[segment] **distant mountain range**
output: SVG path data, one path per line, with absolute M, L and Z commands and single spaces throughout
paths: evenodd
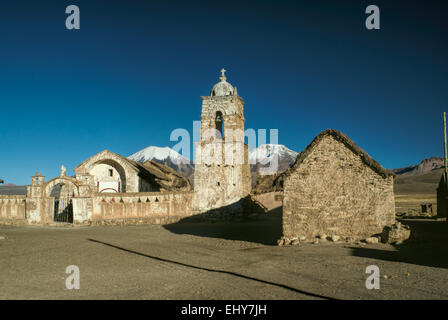
M 405 176 L 423 174 L 428 173 L 434 170 L 443 168 L 444 167 L 444 163 L 443 158 L 439 157 L 433 157 L 422 160 L 419 164 L 418 164 L 402 168 L 394 169 L 393 170 L 397 175 L 401 175 Z
M 412 165 L 407 167 L 392 169 L 397 175 L 395 182 L 395 188 L 398 193 L 411 192 L 421 192 L 419 193 L 433 192 L 437 186 L 441 174 L 443 170 L 443 159 L 439 157 L 433 157 L 422 160 L 419 164 Z M 264 168 L 268 168 L 274 158 L 278 155 L 278 170 L 268 170 L 268 173 L 273 174 L 279 171 L 284 171 L 295 162 L 298 153 L 282 145 L 276 144 L 266 144 L 258 147 L 249 152 L 249 159 L 253 180 L 255 180 L 257 173 Z M 168 147 L 163 148 L 154 146 L 150 146 L 135 153 L 127 158 L 142 163 L 149 160 L 164 164 L 175 170 L 188 179 L 193 183 L 194 169 L 194 165 L 192 162 Z M 23 186 L 16 186 L 12 184 L 0 185 L 0 194 L 25 194 L 27 189 Z
M 293 164 L 298 154 L 297 152 L 289 149 L 283 145 L 271 144 L 265 144 L 249 152 L 249 161 L 251 165 L 251 171 L 253 175 L 261 169 L 265 169 L 266 173 L 273 174 L 279 171 L 283 171 Z M 143 163 L 149 160 L 164 164 L 165 164 L 178 172 L 193 182 L 194 164 L 189 160 L 184 157 L 177 152 L 167 147 L 162 147 L 150 146 L 129 156 L 128 159 Z M 278 159 L 278 166 L 276 167 L 273 162 L 276 156 Z
M 423 160 L 418 164 L 412 165 L 407 167 L 392 169 L 397 175 L 394 184 L 394 190 L 396 194 L 434 194 L 443 171 L 443 159 L 439 157 L 432 157 Z M 267 169 L 267 174 L 272 174 L 286 170 L 289 167 L 295 162 L 298 153 L 282 145 L 274 144 L 266 144 L 258 147 L 249 152 L 249 162 L 251 163 L 252 181 L 253 187 L 257 187 L 255 181 L 260 169 Z M 128 158 L 140 162 L 150 160 L 166 164 L 186 177 L 193 185 L 194 168 L 194 164 L 189 160 L 167 147 L 161 148 L 152 146 L 139 151 Z M 268 169 L 271 163 L 275 156 L 278 156 L 278 170 L 273 170 Z M 265 177 L 269 180 L 269 175 Z
M 128 157 L 128 159 L 138 162 L 143 163 L 150 160 L 159 163 L 164 164 L 180 173 L 183 176 L 187 178 L 192 182 L 194 169 L 194 166 L 192 162 L 181 155 L 177 152 L 173 150 L 168 147 L 162 147 L 150 146 L 137 152 Z
M 252 150 L 249 154 L 249 161 L 251 165 L 251 170 L 253 175 L 263 170 L 265 174 L 274 174 L 279 171 L 283 171 L 290 167 L 295 161 L 297 157 L 298 153 L 288 148 L 283 145 L 275 144 L 264 144 Z M 278 160 L 278 166 L 275 165 L 275 156 Z
M 290 149 L 283 145 L 279 144 L 265 144 L 256 148 L 249 152 L 249 161 L 251 165 L 251 170 L 254 175 L 262 169 L 266 169 L 268 174 L 273 174 L 279 171 L 283 171 L 290 167 L 295 162 L 296 158 L 299 153 Z M 172 168 L 187 178 L 192 178 L 194 170 L 194 163 L 168 147 L 162 147 L 150 146 L 135 153 L 127 158 L 142 163 L 149 160 L 164 164 Z M 410 176 L 419 175 L 432 172 L 435 170 L 443 168 L 443 159 L 439 157 L 433 157 L 422 160 L 419 164 L 401 168 L 391 169 L 399 176 Z M 278 167 L 273 166 L 273 160 L 278 156 Z M 268 168 L 272 165 L 272 169 Z
M 394 169 L 393 170 L 397 175 L 394 181 L 394 190 L 396 194 L 435 194 L 439 182 L 444 169 L 443 158 L 437 157 L 432 157 L 423 160 L 418 164 L 402 168 Z

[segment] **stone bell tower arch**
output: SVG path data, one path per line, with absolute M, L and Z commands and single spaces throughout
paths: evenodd
M 202 96 L 201 130 L 200 141 L 196 145 L 194 181 L 194 209 L 201 212 L 220 208 L 227 209 L 249 194 L 251 190 L 251 174 L 248 159 L 248 147 L 245 143 L 244 134 L 244 101 L 238 94 L 236 88 L 226 81 L 225 69 L 222 69 L 219 82 L 213 86 L 209 96 Z

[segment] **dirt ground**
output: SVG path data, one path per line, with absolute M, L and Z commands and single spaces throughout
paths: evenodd
M 412 239 L 398 247 L 381 244 L 356 244 L 338 243 L 306 244 L 297 246 L 279 247 L 275 245 L 282 228 L 279 215 L 273 215 L 262 221 L 223 223 L 181 223 L 164 226 L 156 225 L 113 227 L 0 227 L 0 299 L 359 299 L 448 299 L 448 223 L 434 220 L 407 220 L 402 222 L 412 225 L 413 233 Z M 365 288 L 366 268 L 370 265 L 377 265 L 380 270 L 380 290 L 369 290 Z M 80 290 L 68 290 L 65 285 L 66 271 L 68 265 L 77 265 L 80 271 Z

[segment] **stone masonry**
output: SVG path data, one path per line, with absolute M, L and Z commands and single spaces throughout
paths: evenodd
M 395 211 L 393 187 L 394 174 L 389 170 L 385 169 L 369 156 L 342 133 L 329 129 L 318 135 L 312 142 L 298 157 L 295 164 L 284 173 L 283 228 L 283 235 L 285 239 L 297 238 L 311 241 L 317 236 L 321 235 L 347 237 L 354 239 L 361 239 L 380 234 L 385 226 L 389 226 L 395 223 Z
M 194 210 L 199 214 L 213 209 L 238 210 L 237 205 L 233 209 L 232 205 L 236 204 L 250 193 L 251 187 L 251 174 L 248 159 L 248 147 L 244 141 L 244 120 L 243 110 L 244 102 L 242 98 L 238 96 L 237 90 L 228 83 L 224 74 L 225 70 L 222 70 L 220 81 L 213 87 L 209 96 L 202 96 L 201 135 L 200 141 L 196 146 L 194 181 Z

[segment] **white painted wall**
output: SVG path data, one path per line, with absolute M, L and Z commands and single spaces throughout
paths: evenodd
M 103 190 L 106 189 L 113 189 L 118 191 L 119 182 L 122 188 L 123 187 L 122 180 L 118 171 L 112 166 L 108 164 L 96 164 L 89 173 L 94 177 L 95 186 L 97 186 L 99 181 L 99 191 L 110 192 L 115 192 L 112 190 Z M 110 174 L 110 170 L 112 170 L 112 177 Z

